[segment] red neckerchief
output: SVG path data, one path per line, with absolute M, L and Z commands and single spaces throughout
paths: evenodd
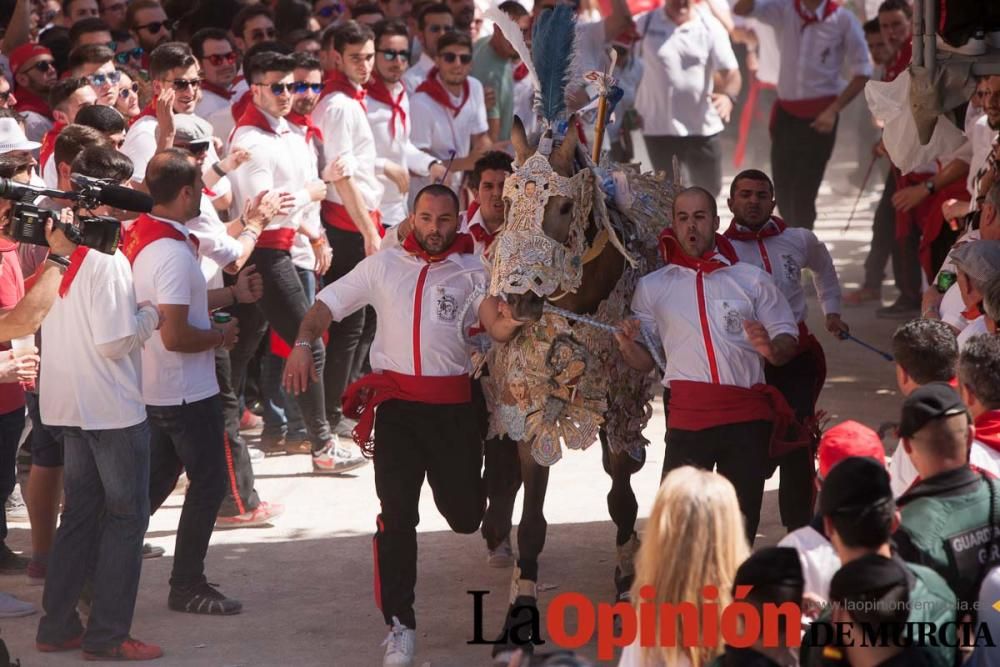
M 420 84 L 416 90 L 425 93 L 443 107 L 450 109 L 454 117 L 458 115 L 470 96 L 470 85 L 467 77 L 463 84 L 463 91 L 462 100 L 457 106 L 453 104 L 451 96 L 438 77 L 438 67 L 433 67 L 429 72 L 425 81 Z
M 322 94 L 324 97 L 329 94 L 340 92 L 352 99 L 356 100 L 367 113 L 367 107 L 365 102 L 366 94 L 366 88 L 355 85 L 341 70 L 331 70 L 327 79 Z
M 70 265 L 67 271 L 63 276 L 60 285 L 58 293 L 61 298 L 64 298 L 70 289 L 72 283 L 81 267 L 90 248 L 80 245 L 74 250 L 69 259 Z
M 321 143 L 324 139 L 321 129 L 313 123 L 312 116 L 292 111 L 285 117 L 288 122 L 297 126 L 306 128 L 305 138 L 307 143 L 311 145 L 314 138 Z
M 971 322 L 973 320 L 977 319 L 984 314 L 982 307 L 982 301 L 968 308 L 961 313 L 962 317 Z
M 466 220 L 471 223 L 472 220 L 476 213 L 480 208 L 480 204 L 476 201 L 473 200 L 470 204 L 467 210 L 466 215 Z
M 827 18 L 837 10 L 840 6 L 833 0 L 827 0 L 821 17 L 814 14 L 808 14 L 802 6 L 801 0 L 793 0 L 793 6 L 796 12 L 802 20 L 802 25 L 800 30 L 804 31 L 807 26 L 819 23 Z
M 53 154 L 56 140 L 61 131 L 66 127 L 66 123 L 56 122 L 51 130 L 46 133 L 42 139 L 39 156 L 39 164 L 43 169 L 48 160 Z
M 201 87 L 203 91 L 208 91 L 226 99 L 227 101 L 231 100 L 235 93 L 235 90 L 229 88 L 225 88 L 215 83 L 206 80 L 202 80 Z
M 20 112 L 32 111 L 52 120 L 52 112 L 51 108 L 45 99 L 28 89 L 23 87 L 16 90 L 16 95 L 17 103 L 15 106 L 15 111 Z
M 975 439 L 995 451 L 1000 452 L 1000 410 L 994 410 L 982 414 L 976 418 L 974 423 L 975 431 Z
M 143 249 L 155 241 L 167 238 L 186 242 L 190 239 L 196 249 L 200 243 L 195 235 L 185 235 L 167 223 L 156 219 L 147 214 L 141 214 L 125 233 L 124 243 L 122 249 L 130 264 L 134 264 L 134 262 Z
M 156 108 L 158 100 L 158 96 L 154 96 L 146 107 L 142 109 L 139 115 L 138 115 L 130 121 L 130 126 L 133 125 L 141 119 L 147 117 L 156 117 Z
M 268 120 L 256 105 L 250 104 L 237 121 L 234 132 L 241 127 L 255 127 L 265 132 L 273 135 L 277 135 L 277 133 Z
M 893 61 L 885 70 L 882 80 L 888 82 L 895 80 L 897 76 L 907 69 L 912 59 L 912 35 L 907 43 L 902 46 L 897 53 Z
M 405 98 L 406 92 L 405 86 L 400 86 L 400 93 L 393 99 L 391 92 L 382 78 L 376 75 L 373 75 L 366 86 L 367 94 L 373 99 L 390 107 L 391 111 L 390 125 L 390 135 L 394 140 L 396 136 L 396 119 L 398 114 L 400 118 L 403 129 L 405 133 L 407 119 L 405 110 L 402 106 L 402 102 Z
M 234 122 L 238 122 L 248 107 L 252 106 L 252 91 L 248 89 L 231 107 L 231 112 Z
M 715 248 L 697 258 L 689 256 L 683 250 L 672 229 L 668 229 L 661 233 L 659 244 L 661 255 L 666 263 L 681 266 L 705 273 L 710 273 L 716 270 L 735 264 L 738 260 L 735 250 L 730 242 L 725 237 L 718 234 L 715 235 Z M 721 261 L 717 256 L 725 258 L 729 263 Z
M 779 235 L 784 232 L 787 226 L 782 220 L 776 216 L 772 216 L 769 222 L 773 222 L 773 225 L 766 222 L 757 231 L 740 229 L 734 220 L 723 234 L 728 239 L 746 241 L 753 241 Z
M 515 82 L 519 82 L 527 76 L 529 72 L 527 65 L 521 61 L 514 69 L 513 73 L 513 77 Z
M 429 263 L 435 263 L 446 259 L 449 255 L 458 253 L 463 254 L 470 254 L 474 252 L 475 248 L 473 237 L 468 234 L 461 233 L 457 234 L 450 246 L 437 255 L 431 255 L 419 245 L 414 233 L 410 233 L 403 243 L 402 247 L 410 254 L 420 258 Z
M 478 242 L 484 244 L 485 249 L 489 249 L 497 234 L 489 232 L 484 225 L 477 222 L 477 223 L 469 225 L 469 234 Z

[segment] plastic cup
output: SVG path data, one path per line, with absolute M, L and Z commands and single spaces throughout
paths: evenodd
M 35 346 L 35 336 L 32 334 L 11 339 L 11 347 L 15 357 L 19 356 L 18 351 L 26 350 L 30 352 Z M 35 380 L 20 383 L 22 388 L 27 391 L 35 391 L 36 385 Z

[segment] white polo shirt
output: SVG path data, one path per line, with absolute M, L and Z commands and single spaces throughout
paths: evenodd
M 742 262 L 751 264 L 769 273 L 788 302 L 797 321 L 805 321 L 807 313 L 807 302 L 801 279 L 802 268 L 810 269 L 824 316 L 841 312 L 841 289 L 832 258 L 827 248 L 812 231 L 802 228 L 787 227 L 782 233 L 753 241 L 746 241 L 728 237 Z M 764 224 L 774 226 L 773 221 Z
M 376 176 L 375 167 L 377 156 L 374 137 L 365 110 L 359 102 L 340 92 L 334 92 L 323 96 L 313 113 L 314 122 L 321 129 L 324 139 L 324 158 L 328 164 L 338 157 L 344 158 L 347 175 L 355 182 L 369 211 L 378 211 L 383 194 L 383 185 Z M 334 186 L 329 185 L 326 200 L 339 204 L 343 204 Z
M 91 249 L 85 256 L 67 294 L 57 298 L 42 324 L 41 331 L 46 342 L 41 364 L 40 381 L 45 388 L 40 394 L 40 411 L 44 423 L 53 426 L 67 426 L 90 430 L 121 429 L 141 423 L 147 418 L 141 386 L 142 374 L 139 349 L 115 360 L 101 354 L 97 347 L 137 335 L 137 301 L 129 262 L 119 250 L 112 256 Z
M 377 313 L 378 323 L 370 354 L 371 368 L 376 371 L 386 370 L 409 375 L 454 376 L 471 372 L 471 361 L 461 333 L 478 320 L 478 309 L 484 297 L 484 291 L 474 298 L 460 321 L 461 311 L 475 290 L 485 288 L 485 275 L 480 258 L 471 254 L 452 254 L 442 261 L 430 264 L 398 247 L 392 247 L 365 258 L 348 274 L 323 289 L 316 298 L 329 308 L 335 320 L 339 321 L 364 306 L 371 305 Z M 417 285 L 422 283 L 422 290 L 417 294 Z
M 146 116 L 140 118 L 132 124 L 127 133 L 120 151 L 132 160 L 134 169 L 132 180 L 139 182 L 144 182 L 145 174 L 148 163 L 156 152 L 157 146 L 156 134 L 157 120 L 154 116 Z
M 374 138 L 377 157 L 375 165 L 378 178 L 384 189 L 380 208 L 385 226 L 392 226 L 404 221 L 408 212 L 406 195 L 400 192 L 396 184 L 384 175 L 384 166 L 387 160 L 393 162 L 414 174 L 424 177 L 428 176 L 430 166 L 437 158 L 416 148 L 410 139 L 412 127 L 415 121 L 423 121 L 412 116 L 409 97 L 402 82 L 387 86 L 393 100 L 403 91 L 400 105 L 405 115 L 405 120 L 398 112 L 393 120 L 392 107 L 375 99 L 370 94 L 366 99 L 368 110 L 368 119 Z M 392 129 L 393 124 L 395 128 L 395 136 Z
M 482 84 L 472 76 L 467 78 L 469 85 L 469 97 L 456 116 L 451 110 L 441 105 L 424 92 L 416 92 L 411 99 L 412 115 L 419 120 L 415 122 L 411 132 L 411 141 L 417 148 L 430 154 L 447 165 L 452 156 L 457 160 L 470 154 L 472 136 L 488 132 L 487 114 Z M 458 193 L 462 175 L 453 171 L 447 179 L 447 184 Z M 411 183 L 411 193 L 415 193 L 430 182 L 429 178 L 417 177 Z M 461 96 L 453 96 L 449 94 L 452 103 L 457 106 L 462 100 Z
M 637 319 L 660 340 L 666 355 L 666 369 L 662 382 L 667 388 L 674 379 L 708 383 L 713 381 L 709 357 L 710 350 L 716 361 L 719 384 L 748 388 L 764 382 L 764 359 L 749 343 L 743 327 L 744 320 L 758 320 L 764 325 L 772 339 L 783 333 L 798 338 L 798 328 L 790 307 L 769 275 L 752 265 L 740 262 L 705 274 L 682 266 L 670 264 L 640 279 L 632 300 L 632 311 Z M 702 321 L 708 323 L 707 332 L 703 328 Z
M 814 13 L 798 4 L 799 11 L 818 19 L 806 27 L 792 0 L 755 0 L 752 17 L 775 28 L 781 57 L 777 87 L 779 98 L 785 100 L 805 100 L 839 95 L 847 84 L 841 75 L 845 70 L 850 77 L 859 76 L 872 77 L 873 69 L 860 22 L 850 10 L 839 6 L 826 16 L 828 3 L 833 0 L 823 0 Z
M 199 265 L 194 243 L 167 238 L 155 241 L 143 249 L 136 258 L 132 267 L 137 301 L 149 301 L 158 305 L 183 305 L 189 307 L 188 322 L 194 328 L 205 330 L 211 328 L 207 299 L 207 286 Z M 142 380 L 143 399 L 147 405 L 162 406 L 176 406 L 209 398 L 219 393 L 215 370 L 214 353 L 212 349 L 194 353 L 171 352 L 164 348 L 160 332 L 156 331 L 144 347 L 142 354 L 143 373 Z M 156 218 L 184 234 L 188 236 L 188 229 L 178 222 Z
M 315 266 L 316 256 L 308 238 L 303 233 L 296 233 L 290 253 L 293 264 L 297 267 L 309 270 L 313 270 Z M 321 204 L 317 201 L 311 201 L 303 207 L 299 214 L 298 219 L 301 228 L 305 228 L 314 235 L 323 233 L 321 218 Z M 289 123 L 290 130 L 300 136 L 307 145 L 310 163 L 308 169 L 310 174 L 319 174 L 319 159 L 316 144 L 306 140 L 307 127 Z
M 233 104 L 248 90 L 249 87 L 244 78 L 239 78 L 232 88 L 233 94 L 229 99 L 207 89 L 203 86 L 201 89 L 201 98 L 197 104 L 195 110 L 195 114 L 204 119 L 210 119 L 211 116 L 222 109 L 230 109 Z
M 240 258 L 243 252 L 243 247 L 241 242 L 229 235 L 226 225 L 220 219 L 208 195 L 203 194 L 201 201 L 201 214 L 186 225 L 187 229 L 199 240 L 198 251 L 200 268 L 207 284 L 207 289 L 216 289 L 224 286 L 223 269 Z
M 661 7 L 637 16 L 635 22 L 641 38 L 637 48 L 643 64 L 643 77 L 636 96 L 635 107 L 644 119 L 644 134 L 652 136 L 710 136 L 721 132 L 724 126 L 710 99 L 714 88 L 713 77 L 716 71 L 738 69 L 738 64 L 725 28 L 712 16 L 700 11 L 692 11 L 690 20 L 682 25 L 674 23 Z

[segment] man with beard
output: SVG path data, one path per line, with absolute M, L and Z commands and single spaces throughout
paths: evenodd
M 16 83 L 16 103 L 13 108 L 25 117 L 25 134 L 30 141 L 40 142 L 47 132 L 51 130 L 54 124 L 53 114 L 47 98 L 57 78 L 53 55 L 50 50 L 36 43 L 27 43 L 13 50 L 10 54 L 10 67 Z
M 644 326 L 668 353 L 662 384 L 669 389 L 666 455 L 663 474 L 684 464 L 718 471 L 733 483 L 746 523 L 747 540 L 754 542 L 770 454 L 783 441 L 794 414 L 779 391 L 764 384 L 764 362 L 779 367 L 794 358 L 798 348 L 796 319 L 771 276 L 749 263 L 739 262 L 729 240 L 715 232 L 720 227 L 713 194 L 693 186 L 675 196 L 673 228 L 662 233 L 659 246 L 666 266 L 640 279 L 632 301 L 633 319 L 624 321 L 616 338 L 627 364 L 638 370 L 653 370 L 653 356 L 638 339 Z
M 202 77 L 202 97 L 196 106 L 195 113 L 202 118 L 208 119 L 216 112 L 231 105 L 247 88 L 245 81 L 241 78 L 237 83 L 238 58 L 233 42 L 226 31 L 216 28 L 205 28 L 197 32 L 192 36 L 190 44 L 193 53 L 200 65 Z
M 507 341 L 519 326 L 497 299 L 472 296 L 485 287 L 485 276 L 469 235 L 458 234 L 458 199 L 448 187 L 432 184 L 416 195 L 413 231 L 401 246 L 390 248 L 364 259 L 350 273 L 323 289 L 302 324 L 296 344 L 286 366 L 286 388 L 297 394 L 319 378 L 310 357 L 303 348 L 326 330 L 330 323 L 368 305 L 375 307 L 379 322 L 370 355 L 373 372 L 349 387 L 343 404 L 361 419 L 354 438 L 375 455 L 375 485 L 381 504 L 375 539 L 378 603 L 390 631 L 386 641 L 385 666 L 411 665 L 415 650 L 414 588 L 416 583 L 418 502 L 425 475 L 432 489 L 438 509 L 456 532 L 470 534 L 479 527 L 486 499 L 481 477 L 482 447 L 479 416 L 471 404 L 470 358 L 458 331 L 480 319 L 493 338 Z M 464 322 L 458 320 L 458 310 L 471 296 L 473 300 Z
M 381 202 L 381 211 L 384 225 L 390 227 L 400 223 L 407 217 L 407 191 L 409 187 L 409 172 L 435 180 L 445 175 L 445 167 L 437 158 L 416 148 L 409 139 L 413 119 L 410 113 L 409 99 L 402 80 L 410 59 L 410 43 L 405 24 L 400 21 L 383 21 L 375 26 L 376 55 L 373 75 L 366 86 L 369 123 L 375 140 L 377 158 L 376 167 L 381 166 L 380 180 L 385 190 Z
M 455 21 L 447 4 L 439 3 L 427 5 L 420 13 L 417 24 L 417 40 L 412 46 L 412 54 L 420 53 L 419 58 L 414 64 L 411 56 L 412 65 L 403 77 L 408 93 L 412 95 L 426 77 L 428 72 L 434 67 L 438 41 L 442 35 L 454 29 Z
M 126 17 L 126 23 L 130 32 L 134 35 L 139 45 L 150 57 L 154 49 L 160 45 L 170 41 L 173 37 L 174 22 L 169 19 L 158 0 L 132 0 L 128 7 Z
M 42 179 L 49 188 L 56 188 L 59 180 L 54 155 L 56 141 L 61 131 L 68 125 L 74 122 L 78 111 L 82 108 L 96 103 L 96 95 L 86 78 L 71 78 L 60 80 L 54 85 L 49 97 L 55 124 L 43 138 L 39 152 L 39 171 Z
M 445 0 L 455 20 L 455 30 L 465 33 L 471 37 L 472 24 L 475 17 L 475 4 L 473 0 Z
M 725 235 L 731 242 L 741 262 L 752 264 L 770 274 L 791 307 L 798 324 L 798 350 L 794 358 L 780 368 L 765 363 L 765 376 L 769 384 L 778 388 L 795 411 L 797 419 L 802 423 L 814 417 L 816 402 L 825 380 L 826 366 L 822 347 L 806 326 L 806 298 L 801 279 L 802 269 L 809 269 L 826 319 L 826 330 L 837 336 L 847 332 L 849 327 L 840 319 L 840 289 L 838 277 L 828 249 L 809 229 L 787 227 L 783 220 L 773 215 L 775 204 L 773 183 L 767 175 L 757 170 L 747 170 L 738 174 L 732 182 L 728 204 L 734 217 Z M 814 469 L 813 463 L 815 442 L 808 442 L 776 460 L 781 466 L 779 504 L 783 523 L 789 531 L 806 525 L 811 517 Z

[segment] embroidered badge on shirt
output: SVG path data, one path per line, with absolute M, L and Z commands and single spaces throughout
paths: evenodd
M 451 323 L 457 320 L 459 304 L 457 296 L 449 290 L 439 285 L 436 289 L 434 315 L 436 320 L 443 323 Z
M 794 258 L 790 255 L 785 254 L 781 256 L 784 275 L 788 282 L 797 283 L 801 280 L 801 268 Z
M 723 301 L 722 305 L 724 316 L 724 320 L 726 333 L 730 335 L 737 335 L 741 334 L 743 330 L 742 323 L 744 318 L 737 308 L 733 306 L 728 302 Z

